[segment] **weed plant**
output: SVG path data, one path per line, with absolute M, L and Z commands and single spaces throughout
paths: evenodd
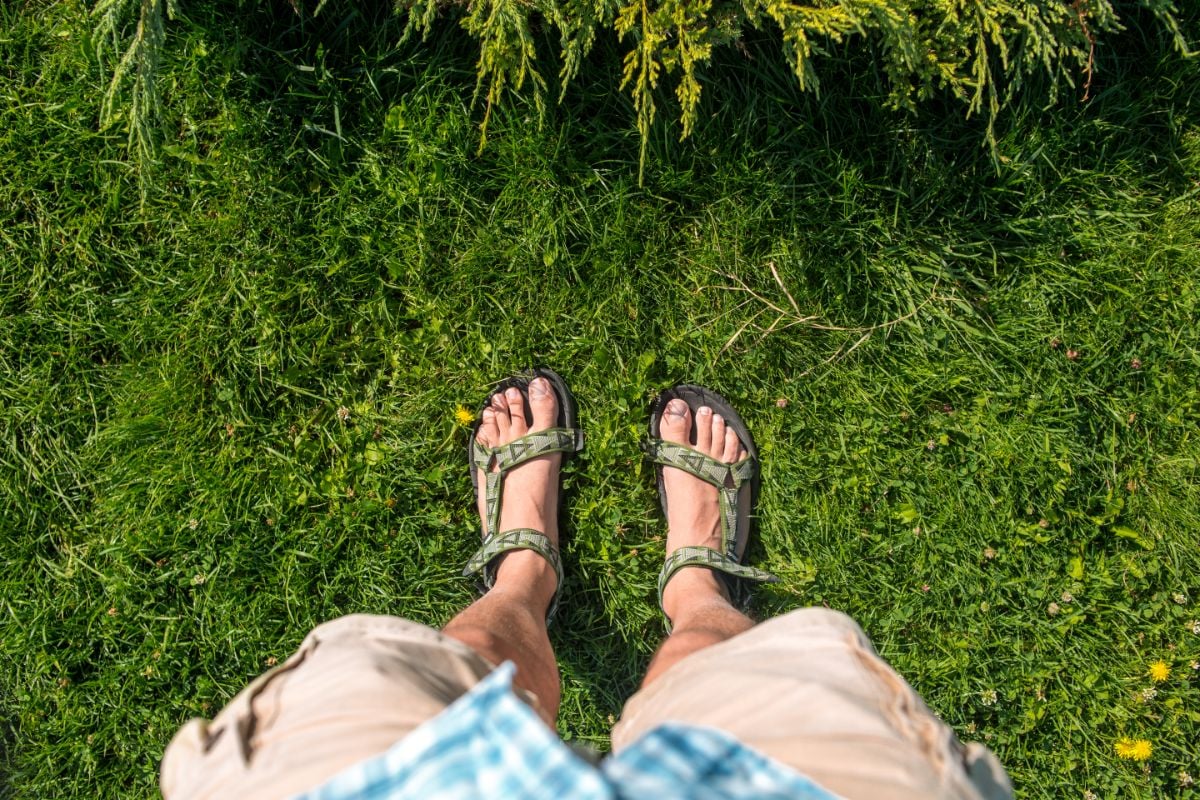
M 1123 47 L 1100 54 L 1089 102 L 1017 107 L 996 132 L 998 164 L 980 144 L 986 121 L 964 121 L 948 97 L 905 117 L 887 109 L 887 86 L 853 47 L 833 48 L 822 95 L 800 94 L 771 34 L 747 37 L 744 51 L 721 52 L 689 143 L 652 126 L 643 187 L 629 100 L 611 90 L 622 53 L 597 44 L 587 69 L 540 124 L 534 103 L 518 98 L 493 110 L 488 148 L 479 154 L 474 40 L 449 28 L 397 47 L 404 23 L 382 5 L 301 19 L 286 6 L 201 0 L 167 33 L 161 161 L 139 176 L 123 137 L 96 124 L 104 79 L 83 43 L 87 10 L 78 1 L 0 5 L 0 697 L 0 798 L 152 798 L 162 749 L 188 717 L 211 716 L 254 676 L 289 654 L 313 625 L 348 612 L 392 613 L 440 626 L 474 596 L 458 573 L 479 537 L 457 407 L 475 408 L 492 382 L 535 362 L 567 375 L 580 402 L 588 449 L 568 466 L 564 551 L 568 582 L 553 637 L 564 679 L 560 734 L 600 749 L 663 631 L 652 599 L 664 538 L 651 473 L 637 451 L 652 395 L 679 380 L 704 382 L 728 395 L 755 431 L 764 463 L 756 562 L 784 579 L 757 592 L 759 616 L 815 604 L 846 610 L 961 738 L 987 743 L 1007 766 L 1022 798 L 1195 797 L 1200 727 L 1200 436 L 1200 105 L 1200 64 L 1183 58 L 1149 16 L 1130 15 Z M 1200 26 L 1194 10 L 1180 22 L 1194 42 Z

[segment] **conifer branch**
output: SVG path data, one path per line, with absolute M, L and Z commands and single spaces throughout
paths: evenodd
M 475 95 L 484 105 L 479 148 L 485 147 L 490 117 L 509 92 L 530 91 L 541 117 L 547 85 L 539 66 L 533 29 L 544 24 L 559 32 L 559 100 L 601 34 L 610 28 L 626 47 L 619 90 L 630 92 L 640 141 L 639 182 L 644 176 L 648 144 L 664 80 L 672 88 L 683 140 L 694 131 L 703 90 L 700 69 L 711 61 L 715 45 L 739 44 L 742 30 L 774 28 L 781 33 L 783 53 L 802 91 L 819 91 L 818 63 L 831 47 L 854 39 L 874 48 L 889 86 L 889 106 L 909 110 L 941 91 L 963 102 L 966 114 L 986 118 L 986 141 L 995 148 L 995 123 L 1006 106 L 1027 87 L 1030 77 L 1042 75 L 1049 102 L 1055 102 L 1063 85 L 1073 89 L 1082 77 L 1082 99 L 1088 99 L 1093 85 L 1096 49 L 1105 36 L 1122 29 L 1111 0 L 735 0 L 714 6 L 713 0 L 397 0 L 397 12 L 408 15 L 405 38 L 417 32 L 427 36 L 439 19 L 458 8 L 462 26 L 480 42 Z M 154 158 L 161 104 L 157 73 L 165 40 L 165 21 L 177 15 L 176 0 L 95 0 L 93 42 L 101 65 L 112 69 L 100 108 L 101 125 L 126 124 L 130 149 L 144 162 Z M 1170 35 L 1180 54 L 1193 54 L 1180 28 L 1173 0 L 1138 0 Z M 325 0 L 290 0 L 301 6 Z

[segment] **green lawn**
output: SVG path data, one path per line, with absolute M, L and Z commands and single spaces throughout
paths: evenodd
M 651 475 L 637 450 L 652 395 L 678 380 L 709 383 L 738 404 L 763 450 L 761 533 L 755 561 L 784 579 L 757 592 L 759 615 L 820 603 L 849 612 L 959 736 L 988 743 L 1008 768 L 1021 797 L 1199 797 L 1180 773 L 1200 777 L 1200 301 L 1200 59 L 1181 59 L 1134 8 L 1098 57 L 1091 99 L 1042 109 L 1036 97 L 1002 117 L 995 158 L 957 103 L 930 101 L 914 116 L 885 111 L 870 57 L 847 44 L 822 61 L 822 95 L 800 95 L 768 40 L 717 56 L 694 137 L 681 145 L 666 113 L 651 139 L 643 187 L 630 105 L 617 92 L 619 52 L 601 42 L 583 77 L 542 121 L 518 98 L 494 115 L 480 155 L 472 43 L 449 22 L 430 41 L 397 45 L 404 22 L 384 2 L 358 14 L 344 1 L 303 22 L 285 4 L 195 0 L 168 30 L 161 165 L 139 171 L 119 130 L 96 130 L 104 79 L 88 53 L 86 5 L 38 0 L 0 7 L 0 798 L 152 798 L 162 747 L 188 717 L 212 714 L 271 659 L 283 659 L 314 624 L 348 612 L 395 613 L 438 626 L 473 597 L 459 571 L 479 536 L 456 406 L 477 407 L 492 382 L 529 363 L 551 364 L 573 385 L 588 438 L 567 479 L 564 606 L 553 634 L 565 680 L 560 733 L 605 749 L 608 730 L 663 631 L 653 600 L 663 532 Z M 1116 757 L 1120 737 L 1149 739 L 1154 753 L 1144 764 Z M 1200 37 L 1198 10 L 1184 2 L 1189 38 Z M 1147 668 L 1161 659 L 1171 675 L 1155 685 Z

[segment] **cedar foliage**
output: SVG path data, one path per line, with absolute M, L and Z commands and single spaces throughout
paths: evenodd
M 158 88 L 158 65 L 165 38 L 165 17 L 173 18 L 179 13 L 175 0 L 97 0 L 92 12 L 95 21 L 92 44 L 103 65 L 112 64 L 112 74 L 100 108 L 101 127 L 107 127 L 124 118 L 128 128 L 130 145 L 143 160 L 153 156 L 156 142 L 153 127 L 161 111 L 161 95 Z M 135 20 L 132 32 L 127 32 L 131 19 Z
M 544 26 L 557 31 L 559 95 L 579 72 L 596 39 L 611 30 L 627 46 L 620 89 L 630 93 L 642 142 L 642 167 L 649 132 L 658 111 L 660 85 L 673 87 L 683 139 L 691 134 L 703 88 L 698 73 L 717 47 L 736 45 L 746 29 L 778 29 L 783 52 L 802 90 L 819 90 L 818 62 L 832 46 L 858 38 L 871 48 L 888 80 L 890 107 L 909 110 L 937 92 L 947 92 L 963 103 L 967 114 L 987 117 L 987 141 L 994 145 L 993 126 L 1002 108 L 1025 89 L 1033 77 L 1041 76 L 1051 104 L 1066 90 L 1088 95 L 1097 43 L 1122 28 L 1118 10 L 1110 0 L 818 0 L 806 3 L 787 0 L 453 0 L 397 0 L 397 13 L 407 15 L 407 34 L 426 35 L 453 16 L 479 43 L 476 95 L 485 103 L 479 148 L 485 146 L 488 120 L 507 90 L 530 93 L 541 110 L 550 85 L 545 75 L 550 54 L 537 52 L 534 30 Z M 177 14 L 176 0 L 99 0 L 93 8 L 97 57 L 114 65 L 100 114 L 103 126 L 123 120 L 140 155 L 153 155 L 153 124 L 161 104 L 155 77 L 164 39 L 164 18 Z M 1170 33 L 1179 52 L 1188 53 L 1173 0 L 1136 0 Z M 319 0 L 312 13 L 319 13 L 326 0 Z

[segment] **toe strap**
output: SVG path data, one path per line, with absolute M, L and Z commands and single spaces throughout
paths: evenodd
M 491 589 L 495 580 L 494 562 L 501 555 L 510 551 L 527 549 L 535 552 L 542 556 L 551 564 L 556 576 L 556 584 L 554 596 L 547 612 L 547 622 L 552 619 L 557 608 L 564 579 L 561 557 L 546 535 L 533 529 L 525 528 L 510 530 L 487 538 L 482 545 L 467 562 L 462 574 L 468 576 L 479 574 L 483 590 Z
M 580 429 L 555 427 L 532 432 L 500 447 L 488 448 L 475 439 L 472 450 L 472 460 L 475 466 L 482 470 L 489 471 L 495 468 L 500 472 L 506 472 L 532 459 L 549 453 L 558 452 L 571 453 L 580 451 L 583 446 L 583 434 Z
M 695 566 L 706 567 L 717 573 L 729 590 L 735 605 L 740 604 L 739 591 L 739 583 L 733 579 L 740 579 L 758 582 L 773 583 L 780 581 L 777 577 L 768 572 L 742 564 L 722 553 L 711 548 L 700 546 L 685 546 L 675 550 L 666 558 L 658 580 L 658 598 L 660 609 L 663 604 L 663 592 L 670 579 L 682 568 Z M 671 623 L 668 619 L 668 630 Z
M 475 439 L 472 444 L 471 457 L 473 465 L 486 474 L 484 532 L 486 537 L 498 529 L 501 507 L 502 489 L 505 476 L 514 468 L 535 458 L 555 452 L 572 453 L 580 451 L 583 446 L 583 432 L 576 428 L 550 428 L 528 434 L 500 447 L 488 448 Z
M 714 486 L 721 488 L 739 488 L 754 477 L 755 466 L 754 459 L 748 456 L 740 461 L 732 464 L 725 463 L 685 445 L 658 438 L 650 438 L 642 442 L 643 451 L 651 462 L 680 469 Z

